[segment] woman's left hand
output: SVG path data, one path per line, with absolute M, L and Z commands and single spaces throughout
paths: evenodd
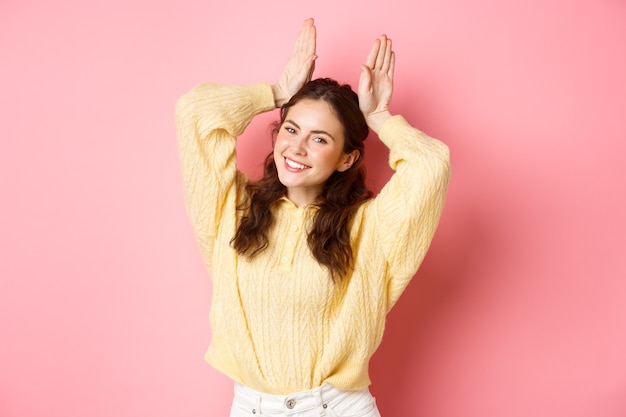
M 389 106 L 391 100 L 393 89 L 393 77 L 395 65 L 395 54 L 392 49 L 392 41 L 386 35 L 382 35 L 375 42 L 367 58 L 366 62 L 362 67 L 362 71 L 358 86 L 359 106 L 370 128 L 377 133 L 385 120 L 391 117 Z

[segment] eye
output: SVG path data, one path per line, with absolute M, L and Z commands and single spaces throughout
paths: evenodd
M 293 127 L 287 126 L 284 127 L 284 128 L 287 132 L 291 134 L 295 134 L 296 132 L 296 131 Z
M 327 143 L 327 140 L 325 138 L 321 137 L 314 137 L 313 140 L 314 142 L 319 143 L 323 143 L 323 144 Z

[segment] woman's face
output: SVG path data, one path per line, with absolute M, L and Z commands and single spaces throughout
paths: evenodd
M 287 197 L 298 206 L 304 206 L 314 202 L 332 173 L 349 169 L 359 156 L 358 149 L 348 154 L 343 152 L 344 140 L 343 127 L 330 105 L 322 100 L 303 99 L 289 109 L 277 135 L 273 154 L 280 182 L 287 188 Z

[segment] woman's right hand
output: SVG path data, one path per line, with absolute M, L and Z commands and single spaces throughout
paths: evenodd
M 303 85 L 310 81 L 314 70 L 316 55 L 315 56 L 316 44 L 316 30 L 313 19 L 310 18 L 304 21 L 303 25 L 294 45 L 292 52 L 276 84 L 272 85 L 272 89 L 276 106 L 279 107 L 286 103 Z

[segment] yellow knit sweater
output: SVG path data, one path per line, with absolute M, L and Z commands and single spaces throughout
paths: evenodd
M 344 390 L 361 389 L 369 385 L 368 362 L 381 341 L 386 316 L 417 270 L 428 249 L 442 211 L 449 175 L 449 153 L 446 145 L 413 128 L 399 115 L 385 122 L 378 136 L 390 149 L 389 162 L 395 173 L 377 197 L 363 204 L 356 213 L 351 230 L 355 267 L 349 276 L 337 284 L 333 283 L 326 269 L 318 264 L 308 248 L 306 237 L 313 208 L 298 208 L 286 198 L 279 201 L 274 211 L 275 222 L 269 233 L 270 247 L 252 260 L 239 256 L 229 243 L 235 232 L 241 212 L 237 210 L 247 177 L 236 169 L 235 141 L 255 115 L 275 108 L 270 84 L 259 83 L 246 86 L 202 84 L 181 98 L 176 105 L 177 130 L 187 209 L 213 284 L 211 313 L 212 339 L 205 358 L 211 365 L 233 379 L 258 391 L 280 395 L 313 388 L 327 383 Z

